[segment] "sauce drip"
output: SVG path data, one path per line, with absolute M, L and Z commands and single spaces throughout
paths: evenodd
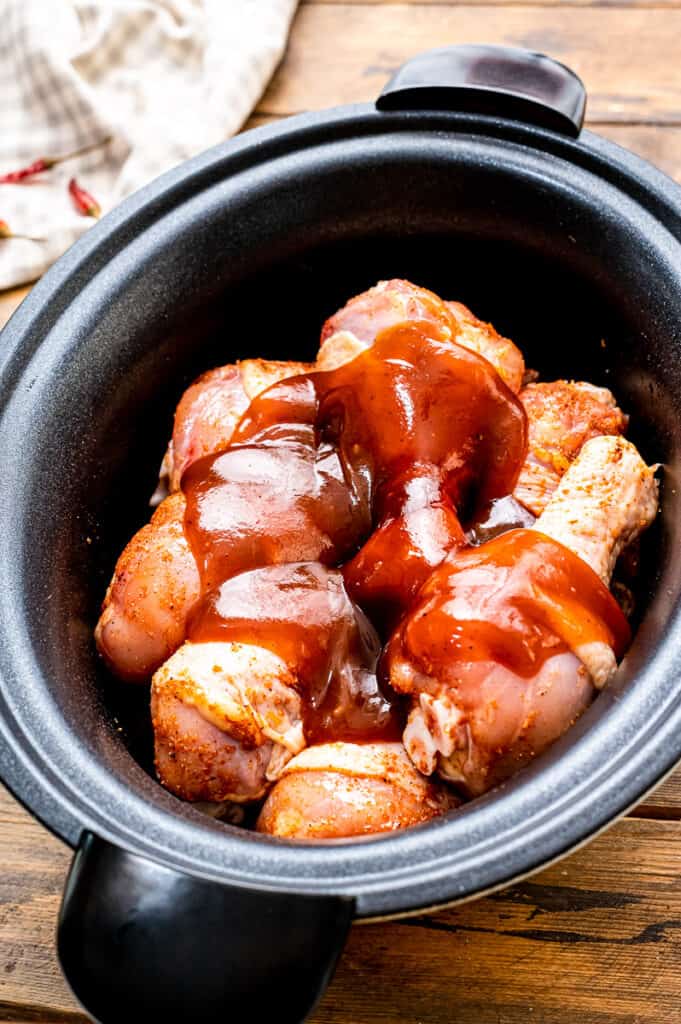
M 190 624 L 192 639 L 196 641 L 219 640 L 252 644 L 272 650 L 286 662 L 292 674 L 305 682 L 305 700 L 303 704 L 304 731 L 308 743 L 336 740 L 399 740 L 403 723 L 397 704 L 382 693 L 376 679 L 376 664 L 380 650 L 380 643 L 374 629 L 359 608 L 348 598 L 340 572 L 326 569 L 316 562 L 272 566 L 243 573 L 228 580 L 211 593 Z
M 462 547 L 466 541 L 453 503 L 444 488 L 440 472 L 433 467 L 416 464 L 392 481 L 383 502 L 383 515 L 378 526 L 360 550 L 344 567 L 343 572 L 348 590 L 386 634 L 410 604 L 420 587 L 453 547 Z
M 467 543 L 478 546 L 509 530 L 521 528 L 528 528 L 534 525 L 536 517 L 510 494 L 502 498 L 492 500 L 487 507 L 480 508 L 475 517 L 467 523 L 465 535 Z
M 366 687 L 374 663 L 363 640 L 368 624 L 353 602 L 364 608 L 386 636 L 447 552 L 466 543 L 459 519 L 460 509 L 483 509 L 512 490 L 526 451 L 526 419 L 522 406 L 486 360 L 449 340 L 450 330 L 424 320 L 388 328 L 362 355 L 332 371 L 309 373 L 277 383 L 258 396 L 243 415 L 229 447 L 190 466 L 181 480 L 186 499 L 185 531 L 200 570 L 202 596 L 190 622 L 189 640 L 237 639 L 260 643 L 294 663 L 307 710 L 306 738 L 339 739 L 391 730 L 400 714 L 376 688 Z M 302 562 L 344 567 L 345 592 L 338 574 L 293 564 Z M 322 593 L 330 587 L 335 596 L 329 605 Z
M 629 626 L 611 592 L 583 560 L 555 540 L 531 529 L 518 529 L 502 534 L 476 548 L 450 553 L 421 589 L 417 600 L 393 636 L 383 658 L 382 673 L 389 678 L 398 661 L 437 683 L 459 686 L 478 681 L 479 665 L 492 663 L 506 667 L 521 678 L 532 679 L 550 656 L 577 649 L 580 645 L 601 641 L 611 646 L 619 659 L 630 641 Z

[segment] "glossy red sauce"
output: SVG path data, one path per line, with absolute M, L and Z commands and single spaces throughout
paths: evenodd
M 381 644 L 371 624 L 348 596 L 340 573 L 325 568 L 316 561 L 272 566 L 242 573 L 226 581 L 206 598 L 190 623 L 190 634 L 195 641 L 219 640 L 254 644 L 274 651 L 286 662 L 293 675 L 305 680 L 304 729 L 308 743 L 335 740 L 398 740 L 403 724 L 398 703 L 381 692 L 376 679 L 376 666 Z
M 232 639 L 261 644 L 280 654 L 298 676 L 307 709 L 305 727 L 308 741 L 397 735 L 401 719 L 399 707 L 377 687 L 374 672 L 379 642 L 358 606 L 367 612 L 385 641 L 392 634 L 386 660 L 398 652 L 441 680 L 453 676 L 467 664 L 492 660 L 507 666 L 520 676 L 532 676 L 544 658 L 582 643 L 604 639 L 620 656 L 628 641 L 628 625 L 608 590 L 584 562 L 556 542 L 525 528 L 494 536 L 519 514 L 512 504 L 494 504 L 510 494 L 526 452 L 526 419 L 522 406 L 484 359 L 450 341 L 436 324 L 423 321 L 383 330 L 369 350 L 334 371 L 310 373 L 275 384 L 256 398 L 242 417 L 229 448 L 192 465 L 181 481 L 187 500 L 185 529 L 200 570 L 203 594 L 190 622 L 189 639 L 202 641 Z M 478 548 L 469 548 L 459 517 L 470 523 L 469 539 L 485 541 Z
M 394 633 L 383 659 L 382 670 L 388 677 L 395 660 L 406 661 L 418 672 L 440 683 L 462 683 L 482 661 L 501 664 L 519 676 L 531 679 L 548 657 L 600 640 L 611 646 L 619 659 L 630 641 L 629 626 L 614 597 L 593 570 L 582 559 L 556 541 L 534 530 L 518 529 L 502 534 L 478 547 L 450 553 L 424 584 L 414 605 Z
M 187 498 L 185 529 L 197 561 L 204 594 L 238 573 L 266 565 L 302 561 L 319 561 L 325 564 L 335 565 L 362 539 L 369 527 L 368 516 L 358 509 L 344 478 L 344 471 L 337 452 L 327 446 L 317 446 L 313 428 L 294 424 L 278 424 L 270 430 L 263 430 L 248 443 L 230 445 L 226 450 L 193 463 L 181 481 Z

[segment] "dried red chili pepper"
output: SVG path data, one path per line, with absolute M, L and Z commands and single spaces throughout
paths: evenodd
M 69 181 L 68 190 L 71 196 L 75 207 L 78 212 L 86 216 L 97 218 L 101 215 L 101 208 L 99 204 L 90 193 L 81 187 L 74 177 Z
M 10 172 L 4 175 L 0 176 L 0 184 L 18 184 L 52 167 L 47 158 L 40 158 L 29 165 L 16 171 Z
M 105 145 L 111 141 L 111 137 L 109 136 L 99 142 L 87 145 L 69 153 L 56 157 L 40 157 L 25 167 L 0 175 L 0 184 L 20 184 L 48 170 L 57 165 Z
M 0 220 L 0 240 L 9 239 L 21 239 L 39 242 L 45 241 L 45 239 L 18 233 L 14 233 L 5 220 Z

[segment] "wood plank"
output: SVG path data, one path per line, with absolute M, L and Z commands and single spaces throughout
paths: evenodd
M 678 848 L 681 826 L 677 823 L 644 822 L 626 819 L 578 853 L 512 889 L 436 915 L 355 929 L 333 984 L 314 1018 L 317 1024 L 334 1024 L 343 1020 L 385 1024 L 409 1021 L 432 1024 L 455 1020 L 459 1024 L 575 1024 L 644 1024 L 678 1020 L 681 985 L 681 895 L 678 882 Z
M 546 52 L 572 67 L 585 80 L 589 93 L 588 116 L 590 123 L 659 122 L 681 125 L 681 77 L 678 73 L 678 42 L 681 37 L 681 9 L 670 9 L 660 14 L 633 7 L 608 8 L 586 7 L 577 15 L 568 7 L 441 5 L 318 3 L 301 6 L 296 16 L 286 57 L 260 103 L 258 112 L 280 114 L 374 99 L 395 69 L 411 55 L 431 47 L 468 42 L 502 43 Z
M 676 180 L 681 182 L 681 126 L 660 126 L 628 124 L 595 125 L 593 130 L 603 136 L 632 151 L 650 162 Z
M 677 878 L 681 823 L 631 819 L 621 821 L 583 850 L 511 889 L 460 907 L 403 921 L 355 928 L 331 989 L 313 1018 L 316 1024 L 397 1024 L 402 1021 L 438 1024 L 456 1018 L 458 1024 L 526 1024 L 529 1020 L 551 1024 L 645 1024 L 676 1020 L 681 980 L 681 887 Z M 0 1020 L 48 1020 L 75 1024 L 83 1019 L 60 974 L 54 950 L 54 924 L 70 852 L 29 817 L 4 791 L 0 791 L 0 863 L 4 866 L 0 910 Z
M 0 328 L 2 328 L 11 315 L 18 306 L 30 289 L 30 286 L 20 286 L 22 287 L 0 291 Z
M 34 1009 L 43 1005 L 60 1012 L 77 1013 L 77 1006 L 60 972 L 54 947 L 54 930 L 61 892 L 71 856 L 70 851 L 36 822 L 0 787 L 0 863 L 2 867 L 2 883 L 0 893 L 0 1020 L 12 1020 L 3 1004 L 27 1004 Z
M 677 767 L 675 771 L 654 791 L 646 797 L 631 814 L 640 817 L 664 819 L 681 819 L 681 767 Z

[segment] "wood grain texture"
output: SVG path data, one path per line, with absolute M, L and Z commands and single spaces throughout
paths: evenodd
M 681 982 L 681 886 L 678 875 L 681 823 L 631 819 L 622 820 L 581 851 L 511 889 L 456 908 L 403 921 L 355 927 L 331 988 L 312 1019 L 317 1024 L 446 1024 L 527 1024 L 528 1020 L 556 1024 L 656 1024 L 675 1021 Z M 6 793 L 0 791 L 0 863 L 4 867 L 0 894 L 0 1021 L 38 1020 L 69 1024 L 84 1020 L 60 974 L 52 935 L 70 852 L 32 820 Z
M 547 52 L 574 69 L 586 81 L 589 97 L 587 116 L 590 122 L 658 122 L 681 125 L 681 77 L 678 72 L 679 41 L 681 37 L 681 10 L 585 7 L 578 12 L 564 7 L 381 4 L 327 3 L 301 6 L 296 17 L 287 55 L 260 103 L 258 112 L 281 114 L 334 105 L 375 99 L 386 80 L 410 55 L 435 46 L 469 42 L 501 43 Z
M 677 767 L 674 772 L 659 786 L 642 801 L 632 814 L 638 817 L 655 818 L 673 820 L 681 820 L 681 767 Z M 681 848 L 679 854 L 679 865 L 681 873 Z
M 681 894 L 677 874 L 680 824 L 627 820 L 619 823 L 587 848 L 526 882 L 485 899 L 434 915 L 354 930 L 338 974 L 315 1018 L 318 1024 L 335 1024 L 341 1020 L 388 1024 L 407 1021 L 431 1024 L 454 1021 L 458 1024 L 576 1024 L 653 1024 L 678 1021 L 681 984 Z
M 54 945 L 54 932 L 60 897 L 71 856 L 69 851 L 34 820 L 0 787 L 0 863 L 2 871 L 0 885 L 0 1020 L 27 1019 L 8 1016 L 8 1008 L 2 1004 L 27 1004 L 34 1012 L 42 1006 L 58 1011 L 76 1012 L 77 1008 L 58 967 Z
M 681 181 L 681 126 L 663 126 L 620 124 L 616 125 L 596 125 L 593 130 L 603 136 L 632 151 L 652 163 L 671 177 Z

